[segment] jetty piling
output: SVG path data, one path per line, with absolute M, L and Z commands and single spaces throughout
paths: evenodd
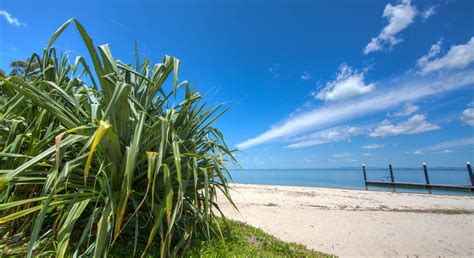
M 472 170 L 471 163 L 469 162 L 467 162 L 467 168 L 470 180 L 471 181 L 471 185 L 474 186 L 474 176 Z
M 394 176 L 392 166 L 393 165 L 389 164 L 390 178 L 392 183 L 396 181 L 394 181 Z
M 366 169 L 365 164 L 362 164 L 363 175 L 364 177 L 364 182 L 368 182 L 367 181 Z
M 428 189 L 431 193 L 431 189 L 446 190 L 470 191 L 474 191 L 474 175 L 472 171 L 471 163 L 467 161 L 467 169 L 469 174 L 470 184 L 468 185 L 462 185 L 440 184 L 432 184 L 430 181 L 427 166 L 425 162 L 423 162 L 423 171 L 425 179 L 425 183 L 407 182 L 396 182 L 394 176 L 392 164 L 389 164 L 390 181 L 371 181 L 367 180 L 367 173 L 365 164 L 362 165 L 362 169 L 365 183 L 366 189 L 370 186 L 386 187 L 397 188 L 395 187 L 412 188 L 423 188 Z
M 430 182 L 428 174 L 427 166 L 425 162 L 423 162 L 423 170 L 426 184 L 429 188 L 430 185 Z

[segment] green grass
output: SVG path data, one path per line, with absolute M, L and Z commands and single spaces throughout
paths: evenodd
M 200 241 L 196 240 L 188 251 L 183 255 L 188 256 L 200 256 L 223 257 L 253 257 L 257 256 L 272 257 L 276 256 L 295 257 L 332 257 L 331 255 L 309 250 L 303 244 L 284 242 L 274 236 L 270 235 L 259 229 L 240 222 L 228 220 L 230 231 L 223 229 L 224 241 L 217 238 L 212 239 L 209 241 Z M 221 221 L 221 227 L 225 227 Z
M 222 220 L 219 220 L 219 225 L 222 229 L 224 239 L 214 237 L 207 242 L 203 235 L 198 235 L 190 244 L 190 248 L 182 255 L 186 257 L 276 257 L 334 257 L 334 256 L 315 251 L 309 250 L 302 244 L 284 242 L 274 236 L 270 235 L 259 229 L 243 223 L 235 221 L 227 220 L 229 226 L 227 229 Z M 112 256 L 117 256 L 128 257 L 132 256 L 133 248 L 133 244 L 129 242 L 121 242 L 113 249 Z M 148 251 L 147 257 L 158 257 L 159 253 L 158 246 Z

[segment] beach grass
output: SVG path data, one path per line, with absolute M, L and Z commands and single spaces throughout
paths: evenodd
M 203 235 L 199 235 L 193 239 L 188 250 L 183 255 L 183 257 L 335 257 L 332 255 L 323 253 L 307 249 L 304 245 L 296 243 L 291 243 L 285 242 L 271 235 L 266 233 L 262 230 L 241 222 L 231 220 L 227 220 L 227 228 L 222 219 L 219 219 L 219 225 L 222 229 L 223 239 L 214 236 L 211 240 L 207 240 Z M 120 242 L 113 250 L 110 255 L 128 256 L 132 256 L 133 246 L 131 242 Z M 147 257 L 155 257 L 159 256 L 158 245 L 147 252 Z
M 190 249 L 184 255 L 192 257 L 199 256 L 222 257 L 253 257 L 257 256 L 264 257 L 335 257 L 330 255 L 307 249 L 304 245 L 297 243 L 291 243 L 285 242 L 271 235 L 266 233 L 262 230 L 241 222 L 227 220 L 230 229 L 223 231 L 224 241 L 217 238 L 211 239 L 211 241 L 199 241 L 200 238 L 196 238 Z M 221 227 L 225 228 L 221 219 Z

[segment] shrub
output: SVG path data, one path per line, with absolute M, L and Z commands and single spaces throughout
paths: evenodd
M 136 49 L 136 68 L 114 59 L 108 45 L 101 45 L 96 49 L 89 35 L 77 20 L 71 18 L 54 33 L 42 55 L 33 54 L 23 77 L 12 76 L 0 79 L 0 184 L 2 191 L 0 208 L 3 237 L 29 240 L 26 256 L 46 254 L 53 251 L 57 257 L 81 255 L 104 257 L 123 236 L 133 236 L 134 254 L 145 254 L 150 245 L 159 246 L 161 256 L 176 255 L 185 250 L 196 234 L 204 234 L 207 238 L 220 232 L 219 223 L 214 223 L 220 210 L 216 202 L 217 191 L 222 191 L 231 202 L 227 187 L 225 161 L 236 162 L 219 129 L 213 127 L 213 122 L 229 108 L 222 105 L 210 106 L 200 102 L 202 96 L 190 87 L 187 81 L 178 83 L 179 60 L 166 55 L 162 62 L 152 66 L 149 60 L 140 63 Z M 72 64 L 66 56 L 58 57 L 53 44 L 63 31 L 72 23 L 76 27 L 89 52 L 92 68 L 86 62 L 84 57 L 78 55 Z M 142 250 L 137 250 L 138 242 L 147 244 Z M 165 89 L 165 81 L 170 87 L 169 93 Z

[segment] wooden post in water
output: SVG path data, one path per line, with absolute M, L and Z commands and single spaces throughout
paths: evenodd
M 471 180 L 471 185 L 474 186 L 474 176 L 472 170 L 471 163 L 469 162 L 467 162 L 467 169 L 469 174 L 470 182 Z
M 391 182 L 394 182 L 394 178 L 392 166 L 390 163 L 389 166 L 390 176 Z
M 368 182 L 367 181 L 366 169 L 365 164 L 362 164 L 363 175 L 364 177 L 364 182 Z
M 429 179 L 427 167 L 425 162 L 423 162 L 423 169 L 424 173 L 425 181 L 427 185 L 428 188 L 430 184 L 430 180 Z

